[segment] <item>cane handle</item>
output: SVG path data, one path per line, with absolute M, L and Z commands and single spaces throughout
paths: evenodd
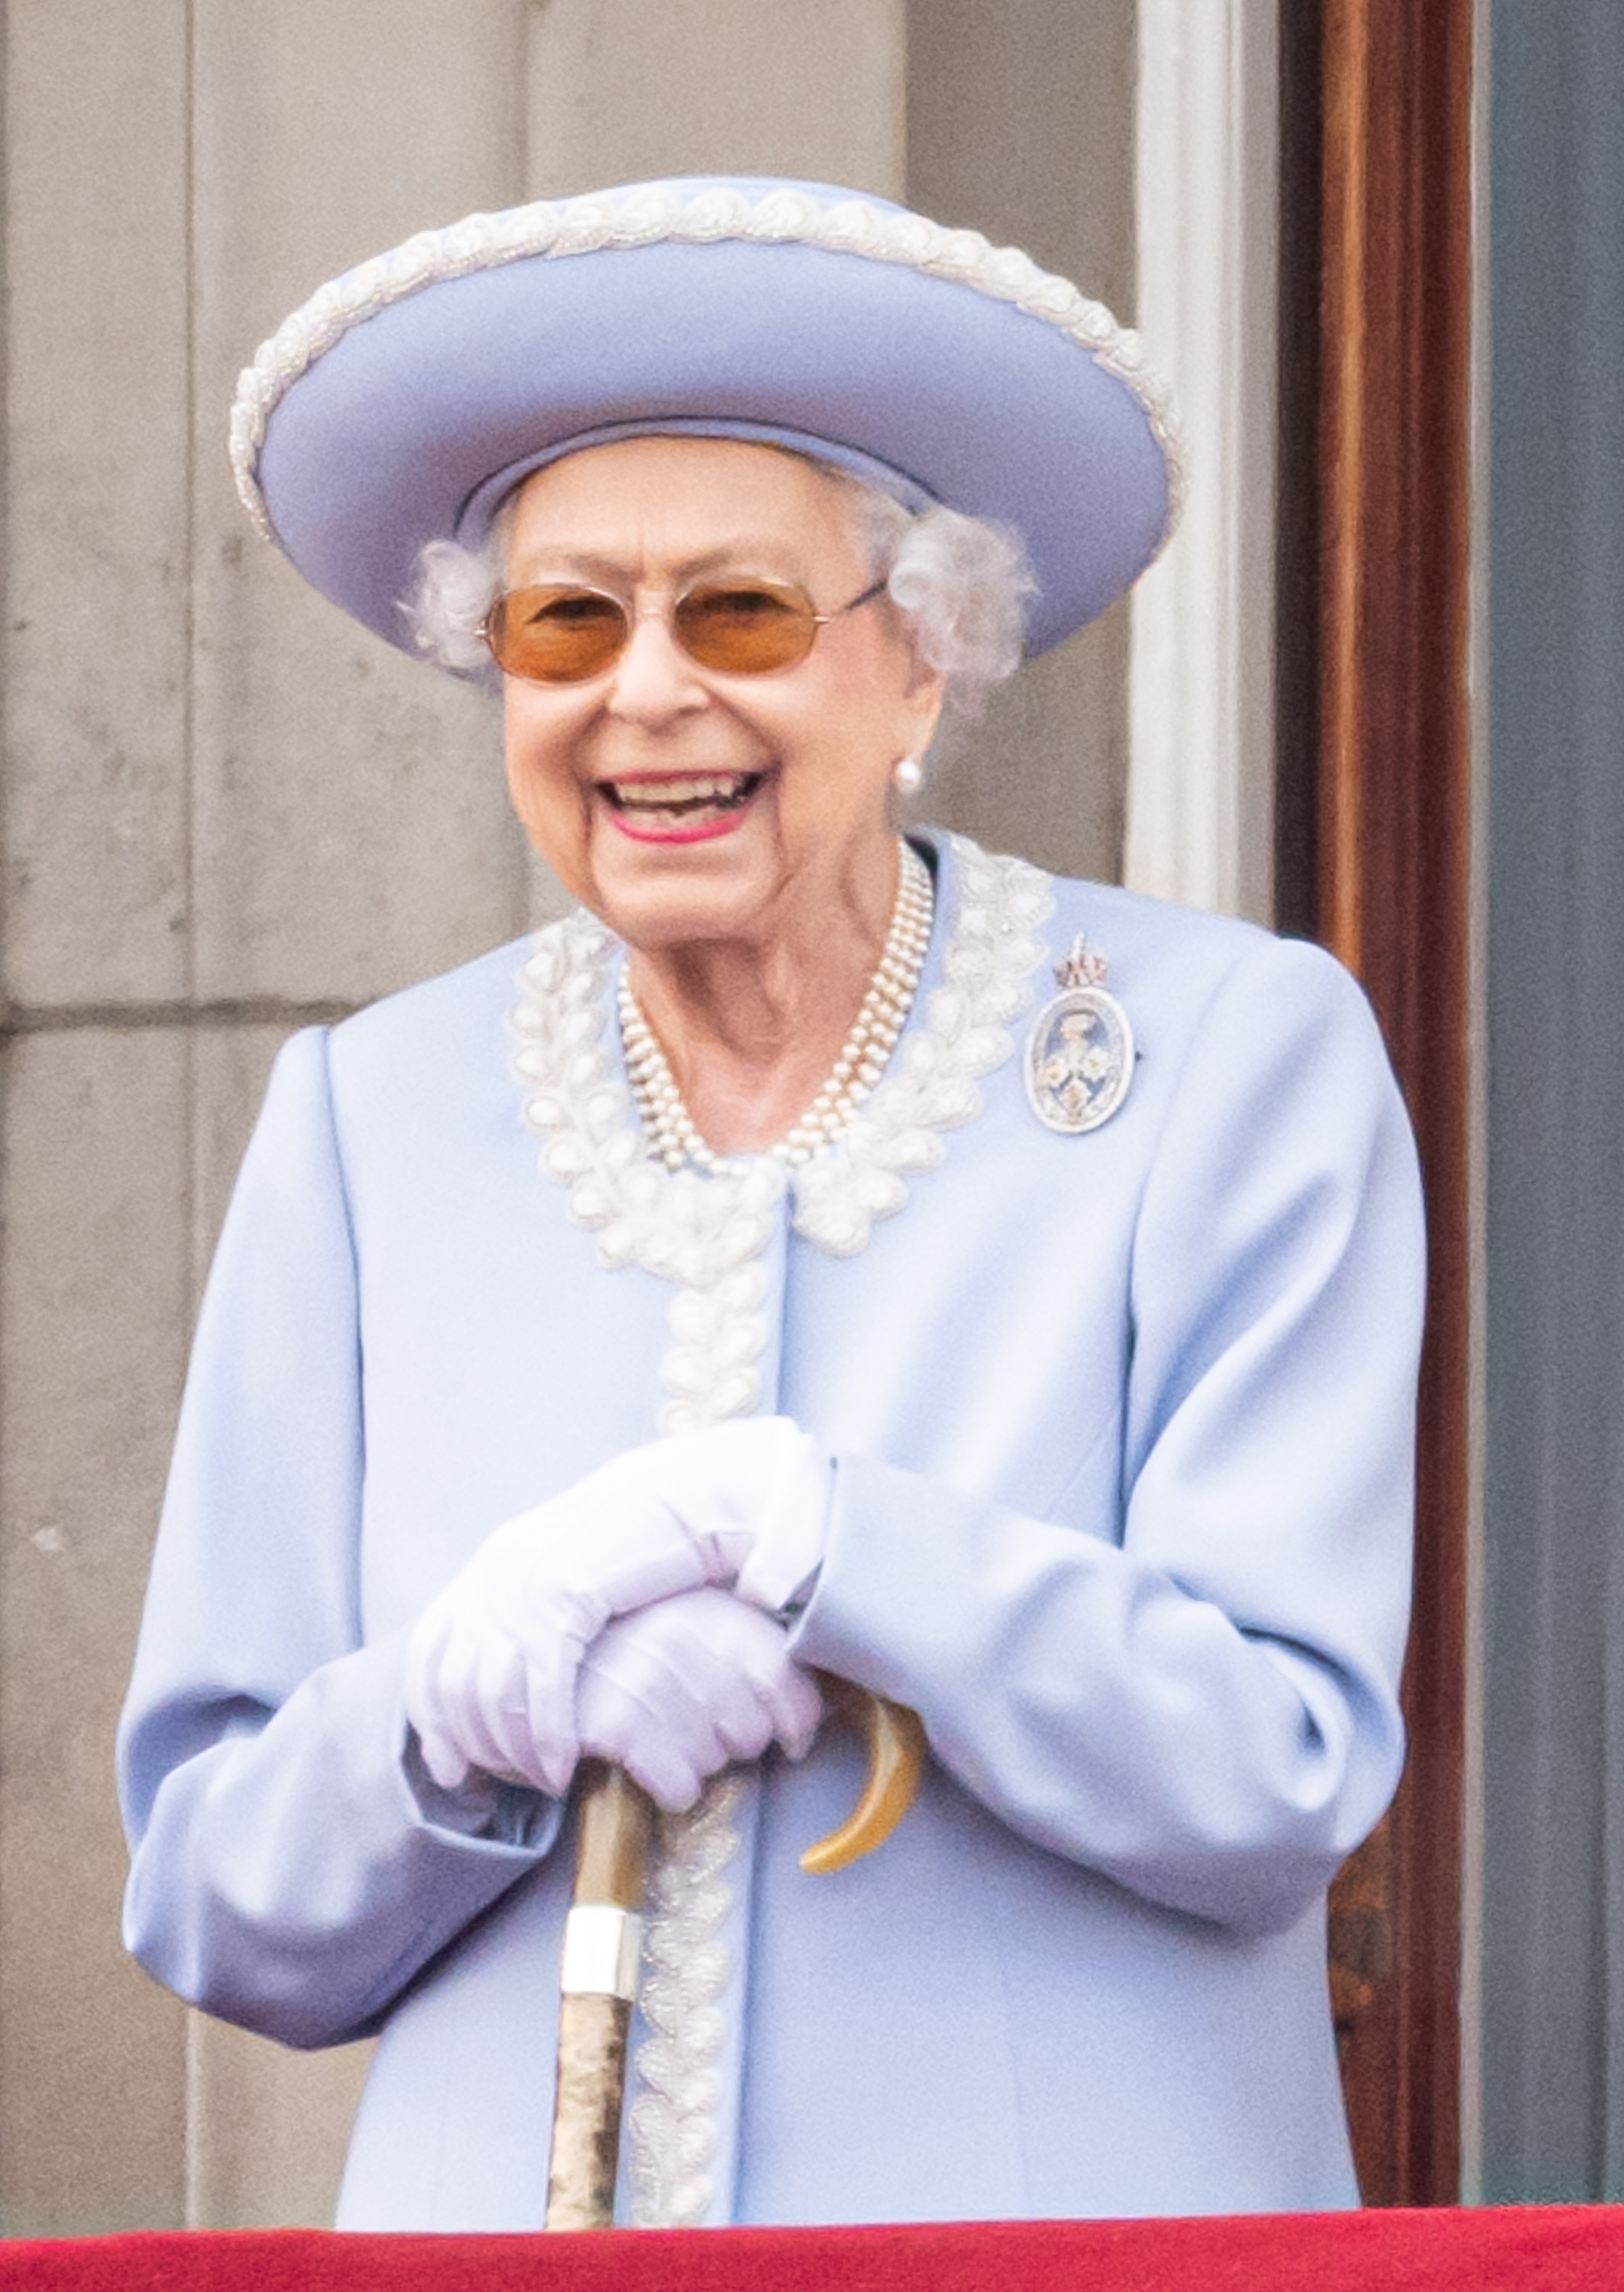
M 901 1820 L 916 1796 L 927 1741 L 920 1718 L 909 1708 L 831 1674 L 818 1673 L 818 1683 L 832 1715 L 845 1719 L 864 1735 L 868 1747 L 868 1771 L 861 1798 L 846 1822 L 801 1853 L 800 1868 L 814 1876 L 835 1872 L 881 1845 Z

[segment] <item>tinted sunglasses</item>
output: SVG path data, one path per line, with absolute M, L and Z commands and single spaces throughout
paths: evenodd
M 888 585 L 883 577 L 836 611 L 820 615 L 800 586 L 760 580 L 699 583 L 679 594 L 670 610 L 670 625 L 679 645 L 698 666 L 727 674 L 754 675 L 791 668 L 808 658 L 821 626 L 878 598 Z M 626 603 L 613 594 L 587 586 L 551 585 L 518 588 L 497 598 L 483 623 L 484 638 L 502 673 L 536 682 L 565 684 L 589 680 L 608 670 L 630 642 L 635 617 Z

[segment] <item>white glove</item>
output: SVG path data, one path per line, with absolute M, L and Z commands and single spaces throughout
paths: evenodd
M 821 1550 L 832 1470 L 810 1436 L 784 1417 L 728 1422 L 624 1453 L 553 1499 L 495 1529 L 420 1618 L 407 1644 L 404 1702 L 430 1775 L 443 1789 L 459 1788 L 470 1766 L 560 1796 L 575 1765 L 575 1683 L 583 1653 L 613 1617 L 707 1584 L 731 1585 L 763 1546 L 768 1589 L 744 1587 L 758 1603 L 779 1596 L 782 1578 Z
M 610 1624 L 584 1656 L 577 1684 L 576 1719 L 580 1752 L 616 1762 L 663 1807 L 676 1812 L 693 1805 L 708 1778 L 735 1760 L 755 1761 L 775 1740 L 796 1761 L 809 1749 L 823 1715 L 823 1701 L 814 1681 L 790 1656 L 786 1628 L 722 1589 L 708 1586 L 654 1603 Z

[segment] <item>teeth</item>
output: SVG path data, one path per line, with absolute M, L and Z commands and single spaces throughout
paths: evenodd
M 640 780 L 635 783 L 608 783 L 615 802 L 624 809 L 658 808 L 670 805 L 734 801 L 743 792 L 750 776 L 743 773 L 716 776 L 676 778 L 663 780 Z

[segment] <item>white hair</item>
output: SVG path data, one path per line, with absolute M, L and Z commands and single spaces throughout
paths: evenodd
M 948 700 L 961 714 L 975 714 L 991 688 L 1012 674 L 1021 661 L 1025 600 L 1036 591 L 1018 538 L 1005 528 L 936 504 L 912 513 L 883 490 L 815 462 L 847 491 L 872 572 L 885 577 L 889 597 L 911 622 L 921 658 L 945 677 Z M 500 515 L 482 546 L 473 550 L 447 540 L 430 541 L 420 553 L 413 593 L 401 605 L 415 649 L 427 661 L 456 675 L 494 684 L 499 680 L 482 634 L 483 620 L 504 586 L 507 519 Z

